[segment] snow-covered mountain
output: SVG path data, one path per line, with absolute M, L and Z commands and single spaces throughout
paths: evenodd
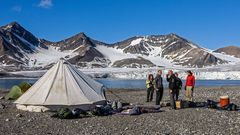
M 2 27 L 0 27 L 0 60 L 1 64 L 6 65 L 13 64 L 18 65 L 22 64 L 23 65 L 27 65 L 30 59 L 27 55 L 28 54 L 36 53 L 37 52 L 37 48 L 41 48 L 48 49 L 48 47 L 43 44 L 41 44 L 37 38 L 29 32 L 25 30 L 25 29 L 15 22 L 14 22 Z
M 60 58 L 63 57 L 67 59 L 72 63 L 79 67 L 128 67 L 133 68 L 140 67 L 138 68 L 149 67 L 165 67 L 169 68 L 174 67 L 196 67 L 200 68 L 205 67 L 223 65 L 231 64 L 233 65 L 240 62 L 240 59 L 232 56 L 203 48 L 175 34 L 161 35 L 143 36 L 133 37 L 123 41 L 112 44 L 104 43 L 93 39 L 87 36 L 83 33 L 80 33 L 67 39 L 57 42 L 53 42 L 42 39 L 36 37 L 17 23 L 13 22 L 5 26 L 0 27 L 0 67 L 9 70 L 13 69 L 16 70 L 43 69 L 48 68 Z
M 0 63 L 2 66 L 7 66 L 6 70 L 7 68 L 8 70 L 10 65 L 12 69 L 13 68 L 19 69 L 26 68 L 30 68 L 34 66 L 35 65 L 38 67 L 44 66 L 56 61 L 61 57 L 72 54 L 73 53 L 68 53 L 57 51 L 54 47 L 50 46 L 48 46 L 42 42 L 39 38 L 36 37 L 17 23 L 15 22 L 14 22 L 2 27 L 0 27 Z
M 106 46 L 97 46 L 98 50 L 102 53 L 107 55 L 105 56 L 112 61 L 113 66 L 117 65 L 121 67 L 122 66 L 126 66 L 125 63 L 129 63 L 129 57 L 132 61 L 133 56 L 136 60 L 135 63 L 139 65 L 145 64 L 149 66 L 161 66 L 166 67 L 177 66 L 196 67 L 200 67 L 198 68 L 209 66 L 221 64 L 226 64 L 229 62 L 224 59 L 219 58 L 212 54 L 209 50 L 202 48 L 195 44 L 175 34 L 169 34 L 167 35 L 160 35 L 144 36 L 134 37 L 121 42 L 116 43 L 108 47 Z M 138 62 L 139 57 L 140 58 L 142 63 Z M 112 55 L 119 54 L 113 57 Z M 112 52 L 112 54 L 106 52 Z
M 65 56 L 68 60 L 70 62 L 80 67 L 107 67 L 109 62 L 108 59 L 105 59 L 104 55 L 97 50 L 96 48 L 96 44 L 92 42 L 92 40 L 88 37 L 82 32 L 78 34 L 67 39 L 57 42 L 53 42 L 47 41 L 42 39 L 41 41 L 46 45 L 55 48 L 55 50 L 62 52 L 69 52 L 70 54 Z

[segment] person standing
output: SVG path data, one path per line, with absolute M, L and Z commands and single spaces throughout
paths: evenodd
M 146 80 L 147 94 L 147 102 L 149 102 L 150 100 L 150 103 L 153 99 L 154 87 L 154 79 L 153 74 L 149 74 L 147 80 Z
M 163 93 L 163 83 L 162 74 L 162 70 L 158 70 L 157 74 L 155 78 L 155 82 L 156 92 L 156 105 L 160 105 L 161 99 L 162 101 Z
M 192 102 L 193 100 L 193 93 L 195 85 L 195 78 L 193 74 L 189 69 L 187 72 L 187 75 L 188 73 L 186 80 L 185 88 L 186 94 L 186 100 Z
M 176 109 L 175 99 L 176 101 L 175 97 L 176 91 L 176 79 L 175 75 L 174 75 L 172 70 L 169 70 L 167 75 L 166 78 L 166 79 L 169 83 L 169 89 L 170 97 L 170 101 L 172 108 L 172 109 Z
M 177 72 L 173 73 L 175 74 L 176 80 L 176 92 L 175 97 L 176 95 L 176 101 L 180 100 L 179 99 L 179 93 L 182 88 L 182 82 L 180 78 L 178 77 L 178 73 Z

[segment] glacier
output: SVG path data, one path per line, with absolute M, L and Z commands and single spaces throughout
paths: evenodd
M 146 79 L 148 75 L 148 74 L 152 74 L 155 76 L 157 72 L 159 69 L 163 70 L 163 77 L 165 77 L 169 69 L 157 68 L 90 68 L 82 68 L 78 70 L 80 70 L 86 74 L 93 78 L 102 78 L 121 79 Z M 240 71 L 216 71 L 212 71 L 208 69 L 200 69 L 202 70 L 194 69 L 175 69 L 171 68 L 174 72 L 178 72 L 180 78 L 184 80 L 186 80 L 185 79 L 187 75 L 186 71 L 188 70 L 192 70 L 196 80 L 240 80 Z M 40 77 L 48 70 L 41 70 L 37 71 L 25 71 L 9 72 L 9 73 L 28 77 L 32 77 L 37 78 L 35 77 Z

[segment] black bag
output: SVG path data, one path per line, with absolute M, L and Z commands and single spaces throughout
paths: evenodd
M 189 101 L 182 101 L 182 108 L 189 108 L 190 106 Z
M 218 107 L 218 102 L 216 102 L 212 100 L 207 100 L 207 103 L 206 107 L 209 108 L 217 109 Z
M 189 107 L 193 107 L 192 108 L 196 107 L 196 103 L 194 102 L 189 101 Z
M 225 105 L 227 106 L 222 107 L 223 110 L 232 111 L 237 111 L 238 109 L 236 108 L 238 108 L 236 104 L 230 103 L 232 104 Z
M 109 115 L 111 110 L 112 110 L 111 107 L 112 106 L 107 105 L 105 106 L 99 106 L 101 107 L 96 106 L 91 112 L 92 115 L 100 116 L 104 116 Z
M 81 109 L 77 108 L 75 108 L 72 112 L 73 116 L 76 118 L 83 117 L 87 115 L 87 112 Z
M 92 115 L 99 116 L 102 114 L 101 109 L 100 107 L 95 107 L 91 112 Z
M 207 103 L 205 102 L 195 102 L 195 107 L 205 107 Z

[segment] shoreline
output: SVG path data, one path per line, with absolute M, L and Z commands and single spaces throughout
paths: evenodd
M 104 85 L 107 89 L 135 89 L 139 90 L 144 89 L 146 88 L 145 81 L 145 79 L 118 79 L 100 78 L 96 78 L 95 80 L 100 83 Z M 200 88 L 209 87 L 207 88 L 216 87 L 240 87 L 240 80 L 196 80 L 196 88 Z M 39 79 L 37 78 L 0 78 L 0 89 L 12 89 L 10 88 L 14 85 L 17 85 L 22 82 L 30 82 L 28 83 L 33 84 Z M 165 89 L 168 88 L 168 83 L 164 79 L 163 84 Z M 185 81 L 185 80 L 182 80 L 184 85 Z
M 205 89 L 209 90 L 210 88 L 213 89 L 217 89 L 232 88 L 230 89 L 235 88 L 239 88 L 240 91 L 240 86 L 236 86 L 232 85 L 234 86 L 199 86 L 195 87 L 195 90 L 201 89 Z M 107 91 L 127 91 L 125 92 L 132 91 L 146 91 L 146 88 L 107 88 L 106 92 Z M 2 93 L 6 93 L 11 89 L 4 89 L 0 88 L 0 94 Z M 164 90 L 169 90 L 168 87 L 164 87 Z M 183 89 L 181 90 L 179 91 L 186 91 Z
M 37 77 L 33 76 L 0 76 L 0 79 L 37 79 L 41 78 L 41 76 Z M 106 80 L 104 79 L 109 80 L 145 80 L 145 78 L 135 78 L 137 79 L 133 78 L 119 78 L 105 77 L 107 78 L 101 77 L 93 77 L 93 79 L 102 80 Z M 240 81 L 240 79 L 198 79 L 196 80 L 203 81 Z M 184 79 L 180 79 L 184 81 L 186 80 Z
M 221 111 L 213 109 L 201 108 L 189 108 L 177 110 L 171 110 L 170 107 L 161 107 L 162 112 L 156 113 L 147 113 L 136 116 L 120 115 L 99 116 L 73 119 L 61 119 L 51 118 L 52 112 L 40 113 L 34 113 L 17 110 L 12 101 L 1 99 L 0 103 L 5 105 L 7 107 L 0 110 L 0 134 L 77 134 L 88 134 L 92 135 L 119 134 L 176 134 L 225 134 L 240 135 L 240 112 L 232 111 Z M 222 87 L 224 88 L 214 87 L 209 88 L 205 87 L 203 88 L 196 88 L 194 94 L 194 100 L 197 102 L 203 102 L 209 99 L 219 101 L 219 97 L 223 95 L 227 95 L 230 97 L 230 101 L 240 106 L 240 87 Z M 112 100 L 124 100 L 137 105 L 142 105 L 151 106 L 155 104 L 155 92 L 153 102 L 145 102 L 146 96 L 146 90 L 127 90 L 119 89 L 114 91 L 118 98 L 108 91 L 106 93 L 107 99 Z M 163 101 L 169 101 L 168 90 L 164 89 Z M 185 99 L 184 91 L 180 91 L 180 99 Z M 0 97 L 7 93 L 0 92 Z

